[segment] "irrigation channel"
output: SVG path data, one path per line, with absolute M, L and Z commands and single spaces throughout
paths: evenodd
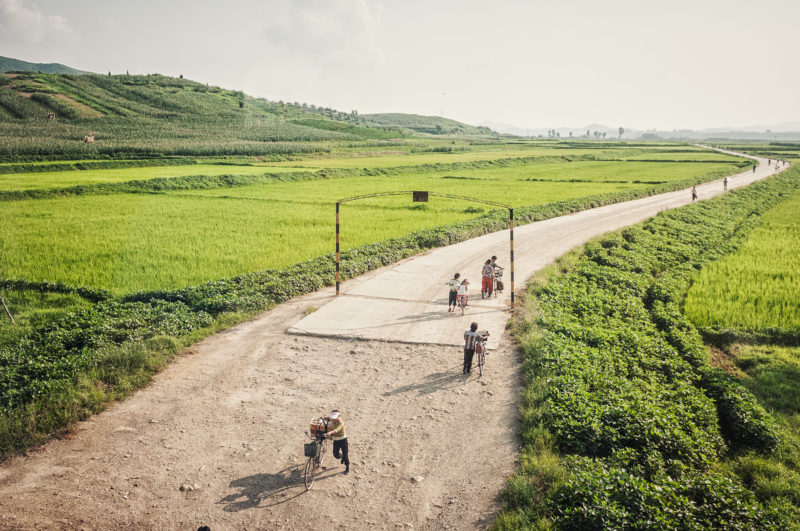
M 508 295 L 481 301 L 479 291 L 480 265 L 493 253 L 506 263 L 509 231 L 501 231 L 403 261 L 344 283 L 339 298 L 332 287 L 287 302 L 253 320 L 197 343 L 133 397 L 76 426 L 68 435 L 0 465 L 0 529 L 195 529 L 204 524 L 214 529 L 397 529 L 472 529 L 485 527 L 499 508 L 498 495 L 515 466 L 518 453 L 519 361 L 512 341 L 503 334 L 509 316 Z M 643 220 L 663 210 L 692 202 L 689 189 L 591 210 L 515 228 L 517 286 L 556 257 L 595 236 Z M 302 482 L 304 433 L 311 417 L 335 408 L 341 409 L 350 443 L 351 475 L 344 475 L 344 466 L 328 456 L 327 467 L 307 492 Z M 491 332 L 486 376 L 461 375 L 462 335 L 472 320 Z M 465 315 L 447 312 L 447 282 L 455 271 L 472 280 L 472 299 Z M 756 170 L 729 177 L 729 190 L 744 186 L 775 172 L 764 158 Z M 697 187 L 700 201 L 724 192 L 721 179 Z

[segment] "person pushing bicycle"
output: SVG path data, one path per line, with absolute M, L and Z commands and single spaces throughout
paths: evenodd
M 478 322 L 472 322 L 469 329 L 464 334 L 465 343 L 464 350 L 464 358 L 462 374 L 470 374 L 471 372 L 473 356 L 474 356 L 477 343 L 486 339 L 490 335 L 488 331 L 483 331 L 480 333 L 477 331 L 478 327 Z
M 344 474 L 350 474 L 350 466 L 348 442 L 346 436 L 344 423 L 341 418 L 341 414 L 339 410 L 333 410 L 330 415 L 330 422 L 328 426 L 328 431 L 325 432 L 325 436 L 333 439 L 333 455 L 335 459 L 340 459 L 342 464 L 346 466 Z
M 504 268 L 497 264 L 497 256 L 493 255 L 491 258 L 491 265 L 493 269 L 493 275 L 496 286 L 495 287 L 496 291 L 501 292 L 503 291 L 503 284 L 500 278 L 502 275 Z

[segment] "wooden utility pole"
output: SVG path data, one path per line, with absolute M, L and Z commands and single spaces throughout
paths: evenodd
M 5 303 L 4 299 L 0 294 L 0 302 L 3 306 L 6 312 L 12 323 L 12 324 L 16 324 L 13 317 Z

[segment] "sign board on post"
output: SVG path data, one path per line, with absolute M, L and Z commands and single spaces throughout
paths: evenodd
M 412 192 L 413 196 L 413 202 L 428 202 L 428 192 L 426 191 L 414 191 Z

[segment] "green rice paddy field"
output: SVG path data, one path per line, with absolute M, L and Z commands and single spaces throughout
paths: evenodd
M 277 167 L 267 170 L 262 166 L 201 164 L 201 165 L 156 166 L 150 167 L 70 171 L 21 173 L 0 175 L 0 191 L 25 190 L 37 190 L 56 189 L 79 185 L 88 185 L 100 183 L 115 183 L 158 178 L 169 178 L 196 175 L 252 175 L 263 174 L 267 172 L 284 172 L 299 171 L 295 167 Z
M 684 152 L 658 154 L 697 162 L 598 161 L 541 163 L 503 167 L 432 171 L 421 164 L 483 161 L 566 151 L 555 149 L 497 149 L 463 153 L 440 153 L 355 157 L 307 160 L 308 169 L 347 167 L 403 166 L 399 173 L 385 176 L 358 176 L 160 193 L 88 195 L 5 201 L 0 212 L 0 271 L 4 277 L 65 282 L 70 284 L 109 289 L 118 294 L 139 290 L 170 289 L 269 268 L 285 266 L 333 251 L 334 201 L 347 196 L 395 190 L 424 190 L 484 198 L 518 207 L 621 191 L 639 190 L 682 180 L 702 181 L 739 171 L 735 164 L 742 160 L 683 146 L 670 147 Z M 405 234 L 413 231 L 474 218 L 485 212 L 481 205 L 437 198 L 424 205 L 410 203 L 410 198 L 395 197 L 348 203 L 342 209 L 342 245 L 344 249 Z M 68 185 L 187 175 L 269 171 L 293 169 L 279 165 L 243 166 L 196 165 L 0 175 L 0 190 L 58 188 Z M 636 157 L 636 150 L 620 144 L 616 156 Z M 655 148 L 638 148 L 644 158 L 652 161 Z M 583 150 L 596 155 L 599 150 Z
M 764 329 L 771 328 L 800 330 L 800 193 L 796 193 L 764 216 L 762 225 L 753 231 L 745 244 L 736 252 L 702 270 L 688 294 L 686 304 L 686 313 L 697 325 L 725 328 L 750 329 Z

